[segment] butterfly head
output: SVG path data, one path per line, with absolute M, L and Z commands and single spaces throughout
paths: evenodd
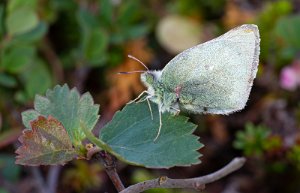
M 176 93 L 174 92 L 167 92 L 160 80 L 162 72 L 160 71 L 148 71 L 142 74 L 141 75 L 141 80 L 148 89 L 147 91 L 149 99 L 155 103 L 159 106 L 161 112 L 165 112 L 166 111 L 170 112 L 174 114 L 178 112 L 178 104 L 176 100 Z

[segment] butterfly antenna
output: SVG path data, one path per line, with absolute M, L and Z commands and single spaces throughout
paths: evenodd
M 119 72 L 116 74 L 127 74 L 140 73 L 147 72 L 145 71 L 130 71 L 128 72 Z
M 147 66 L 141 61 L 135 57 L 131 55 L 128 55 L 128 57 L 138 62 L 142 65 L 148 70 L 149 70 Z

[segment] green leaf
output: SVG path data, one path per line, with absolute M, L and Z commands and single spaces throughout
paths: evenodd
M 68 161 L 72 160 L 76 155 L 75 149 L 73 147 L 70 139 L 65 129 L 61 123 L 50 115 L 47 119 L 41 115 L 37 119 L 31 122 L 31 129 L 25 129 L 22 135 L 18 140 L 23 144 L 16 151 L 17 155 L 16 160 L 16 164 L 35 166 L 42 165 L 51 165 L 64 164 Z
M 106 59 L 105 54 L 106 56 L 105 52 L 108 46 L 109 40 L 108 36 L 100 27 L 99 29 L 99 24 L 95 16 L 91 14 L 91 13 L 84 9 L 81 9 L 77 14 L 77 18 L 82 31 L 81 34 L 81 50 L 80 50 L 83 57 L 89 64 L 96 66 L 102 65 Z
M 159 116 L 157 106 L 153 104 L 151 104 L 154 118 L 152 121 L 147 102 L 126 105 L 124 109 L 116 113 L 111 122 L 106 125 L 101 131 L 100 135 L 100 139 L 110 146 L 114 155 L 120 159 L 128 163 L 153 168 L 169 168 L 175 166 L 188 166 L 200 163 L 199 157 L 202 155 L 197 150 L 204 146 L 198 141 L 198 137 L 192 134 L 196 127 L 197 126 L 189 122 L 187 117 L 181 116 L 173 116 L 167 113 L 162 114 L 162 129 L 159 137 L 154 143 L 154 139 L 157 134 L 159 125 Z
M 130 26 L 130 24 L 136 23 L 138 19 L 142 18 L 141 11 L 142 7 L 140 5 L 140 1 L 127 1 L 123 3 L 119 10 L 118 15 L 117 21 L 119 25 L 124 26 Z
M 17 82 L 15 78 L 14 77 L 7 74 L 3 73 L 0 72 L 0 85 L 3 86 L 11 88 L 16 86 L 17 84 Z
M 128 30 L 124 32 L 127 35 L 128 39 L 135 39 L 142 36 L 146 35 L 149 30 L 149 26 L 148 26 L 144 24 L 137 24 L 132 26 L 125 30 Z
M 268 57 L 271 53 L 273 54 L 276 40 L 274 37 L 274 28 L 278 19 L 279 19 L 284 16 L 291 14 L 293 7 L 291 1 L 287 0 L 281 0 L 279 1 L 266 3 L 263 10 L 259 13 L 258 18 L 257 20 L 262 41 L 261 42 L 260 46 L 261 50 L 260 57 L 262 59 L 268 58 Z
M 39 23 L 35 28 L 30 31 L 17 36 L 11 41 L 13 41 L 17 43 L 21 42 L 22 43 L 31 43 L 40 40 L 47 32 L 48 28 L 47 24 L 43 22 L 39 22 Z
M 8 3 L 7 9 L 9 13 L 13 12 L 21 7 L 26 7 L 31 9 L 35 9 L 37 5 L 37 0 L 25 0 L 27 1 L 21 0 L 9 0 Z
M 25 46 L 13 47 L 11 48 L 6 51 L 3 57 L 3 64 L 2 64 L 5 71 L 12 73 L 18 73 L 26 69 L 28 66 L 32 61 L 35 54 L 35 48 L 32 46 L 27 45 L 29 46 Z
M 102 31 L 99 29 L 93 29 L 90 33 L 86 38 L 83 46 L 85 59 L 91 64 L 94 65 L 98 65 L 102 64 L 105 58 L 105 54 L 104 54 L 108 45 L 108 38 L 106 34 Z
M 100 6 L 99 15 L 99 19 L 101 22 L 102 23 L 106 26 L 108 26 L 112 24 L 113 22 L 113 15 L 114 7 L 112 3 L 114 3 L 110 0 L 101 0 L 103 1 L 99 1 L 99 8 Z
M 6 26 L 9 34 L 13 36 L 21 34 L 29 31 L 33 29 L 37 26 L 39 22 L 38 18 L 36 14 L 32 9 L 26 7 L 22 7 L 12 12 L 7 16 L 6 21 Z
M 296 52 L 300 49 L 300 41 L 299 37 L 300 31 L 300 15 L 294 15 L 292 16 L 288 16 L 280 18 L 277 23 L 275 27 L 275 33 L 277 36 L 277 38 L 280 38 L 286 45 L 287 46 L 292 47 L 294 48 Z
M 268 146 L 268 143 L 271 141 L 268 139 L 270 135 L 270 131 L 269 129 L 265 127 L 260 125 L 256 126 L 251 123 L 247 123 L 245 126 L 245 130 L 236 132 L 236 139 L 233 144 L 233 145 L 236 149 L 240 149 L 243 150 L 244 154 L 248 156 L 252 155 L 253 156 L 261 156 Z
M 84 124 L 88 130 L 92 130 L 94 127 L 99 117 L 98 114 L 99 109 L 99 105 L 95 105 L 91 96 L 89 93 L 85 93 L 80 98 L 79 92 L 75 88 L 71 90 L 66 84 L 63 86 L 55 86 L 53 90 L 48 90 L 45 97 L 38 95 L 36 95 L 34 103 L 34 110 L 29 110 L 22 113 L 23 125 L 28 126 L 30 121 L 30 117 L 36 117 L 37 115 L 41 115 L 46 116 L 50 115 L 54 117 L 62 123 L 66 129 L 74 146 L 82 146 L 81 142 L 85 137 L 85 135 L 81 129 L 80 123 Z
M 22 121 L 24 125 L 26 128 L 30 128 L 31 129 L 30 121 L 31 122 L 33 120 L 37 119 L 40 115 L 41 114 L 34 110 L 28 110 L 22 113 Z
M 40 94 L 45 92 L 52 84 L 51 75 L 46 65 L 42 60 L 38 59 L 34 58 L 36 59 L 31 63 L 31 65 L 26 68 L 27 69 L 23 71 L 21 75 L 20 75 L 22 80 L 24 83 L 26 93 L 28 98 L 33 98 L 36 94 Z
M 89 12 L 88 10 L 84 9 L 80 9 L 77 13 L 77 19 L 80 26 L 82 30 L 87 31 L 85 30 L 89 31 L 97 26 L 98 26 L 98 22 L 94 15 Z

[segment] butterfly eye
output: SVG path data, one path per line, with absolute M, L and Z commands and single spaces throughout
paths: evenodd
M 148 72 L 144 73 L 141 75 L 141 80 L 146 83 L 151 84 L 154 82 L 154 75 Z

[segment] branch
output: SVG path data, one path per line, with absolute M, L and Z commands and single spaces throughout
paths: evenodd
M 93 155 L 90 154 L 94 159 L 102 161 L 100 162 L 105 166 L 105 170 L 107 174 L 113 183 L 118 192 L 120 192 L 125 189 L 125 188 L 117 172 L 116 171 L 116 161 L 114 157 L 108 153 L 102 150 L 102 151 L 97 152 L 97 150 L 95 151 L 91 151 L 95 154 Z
M 59 175 L 62 168 L 62 167 L 58 165 L 56 166 L 50 166 L 49 171 L 47 177 L 47 183 L 48 191 L 49 193 L 53 193 L 57 192 L 56 190 L 58 185 Z
M 44 180 L 40 170 L 38 170 L 40 169 L 36 167 L 32 167 L 31 169 L 30 167 L 33 176 L 35 179 L 36 183 L 36 187 L 40 193 L 48 193 L 48 191 L 46 187 L 46 184 Z
M 204 189 L 206 184 L 211 183 L 218 180 L 231 173 L 237 170 L 243 166 L 246 160 L 246 159 L 242 157 L 240 158 L 234 158 L 229 164 L 225 166 L 221 169 L 213 173 L 201 177 L 186 179 L 171 179 L 165 176 L 156 179 L 150 180 L 145 181 L 128 187 L 120 192 L 121 193 L 138 193 L 149 189 L 158 188 L 187 188 L 199 190 L 203 190 Z
M 33 176 L 35 178 L 36 186 L 36 187 L 40 193 L 53 193 L 57 192 L 56 189 L 57 188 L 58 176 L 60 172 L 61 168 L 61 166 L 51 166 L 47 177 L 47 182 L 44 178 L 39 168 L 38 167 L 34 167 L 30 168 Z

